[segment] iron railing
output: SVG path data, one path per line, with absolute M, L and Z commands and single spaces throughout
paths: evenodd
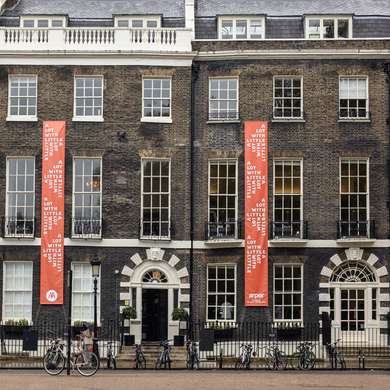
M 11 217 L 7 216 L 2 218 L 2 224 L 3 228 L 2 235 L 5 238 L 35 238 L 35 234 L 36 218 L 29 218 Z
M 269 235 L 271 240 L 284 239 L 308 239 L 308 225 L 307 221 L 297 221 L 291 222 L 293 221 L 284 222 L 272 221 L 270 224 Z
M 72 218 L 72 238 L 93 239 L 98 239 L 102 238 L 102 227 L 103 223 L 102 219 L 78 218 Z
M 337 223 L 337 239 L 359 238 L 363 238 L 372 239 L 376 237 L 376 229 L 374 220 L 356 221 L 346 221 L 339 220 Z
M 207 222 L 205 225 L 205 241 L 219 240 L 223 240 L 242 239 L 242 221 L 238 220 L 239 221 L 217 222 Z

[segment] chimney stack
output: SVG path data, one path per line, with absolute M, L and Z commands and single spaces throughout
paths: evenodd
M 185 0 L 185 27 L 192 30 L 192 37 L 194 40 L 195 36 L 195 0 Z

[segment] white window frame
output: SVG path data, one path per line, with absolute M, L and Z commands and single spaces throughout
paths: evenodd
M 90 157 L 74 156 L 73 159 L 72 169 L 73 169 L 72 173 L 73 178 L 72 179 L 72 238 L 85 238 L 100 239 L 102 236 L 102 203 L 103 197 L 102 191 L 103 161 L 102 157 Z M 100 192 L 99 190 L 100 196 L 100 235 L 92 234 L 76 234 L 74 230 L 74 220 L 76 219 L 75 214 L 75 198 L 76 194 L 81 194 L 83 195 L 88 194 L 84 191 L 80 192 L 75 192 L 76 185 L 75 181 L 76 177 L 76 160 L 100 160 Z M 94 194 L 94 192 L 90 192 L 89 194 Z
M 237 301 L 237 264 L 233 263 L 208 263 L 206 268 L 206 286 L 207 284 L 206 291 L 206 319 L 207 323 L 235 323 L 237 316 L 237 310 L 238 306 Z M 218 267 L 230 267 L 234 269 L 234 281 L 235 279 L 234 287 L 234 303 L 235 301 L 234 310 L 234 314 L 233 319 L 227 320 L 210 319 L 208 316 L 209 302 L 209 295 L 233 295 L 229 293 L 220 293 L 217 291 L 215 292 L 209 292 L 209 268 L 213 267 L 218 270 Z M 215 308 L 218 310 L 218 300 Z M 216 289 L 218 290 L 218 286 L 216 282 Z M 217 279 L 218 281 L 218 276 Z
M 142 111 L 141 122 L 164 123 L 172 123 L 172 77 L 168 76 L 143 76 L 142 79 Z M 170 93 L 169 100 L 170 104 L 169 111 L 169 116 L 162 116 L 162 109 L 159 116 L 151 116 L 149 117 L 144 115 L 145 105 L 144 103 L 146 98 L 144 91 L 145 87 L 144 86 L 146 80 L 169 80 L 170 86 Z M 164 98 L 156 98 L 159 100 L 166 100 L 169 98 Z M 153 108 L 151 113 L 153 114 Z M 152 87 L 152 91 L 154 90 Z M 153 100 L 153 98 L 149 100 Z
M 33 307 L 32 306 L 34 283 L 34 265 L 32 261 L 3 261 L 3 276 L 2 299 L 2 317 L 3 321 L 12 320 L 20 320 L 27 319 L 31 324 L 32 320 L 32 311 Z M 22 317 L 12 317 L 5 316 L 5 303 L 6 285 L 5 281 L 7 270 L 7 266 L 10 264 L 31 264 L 31 290 L 10 290 L 8 291 L 26 292 L 30 292 L 31 296 L 31 315 Z
M 72 121 L 79 122 L 104 122 L 104 98 L 105 80 L 103 75 L 80 75 L 74 75 L 74 88 L 73 111 L 73 116 Z M 76 112 L 76 101 L 77 97 L 76 92 L 76 85 L 77 79 L 101 79 L 102 85 L 102 93 L 101 97 L 102 101 L 101 111 L 101 115 L 95 116 L 96 115 L 84 116 L 78 116 Z M 93 95 L 90 99 L 96 99 Z M 85 95 L 82 99 L 86 99 Z
M 353 21 L 353 17 L 349 15 L 342 16 L 342 15 L 333 16 L 331 15 L 328 16 L 324 15 L 311 15 L 305 17 L 305 38 L 311 40 L 338 40 L 336 39 L 344 40 L 353 38 L 353 27 L 352 25 Z M 324 20 L 334 20 L 334 38 L 324 38 Z M 313 20 L 320 20 L 320 29 L 319 33 L 320 37 L 318 38 L 310 38 L 310 31 L 309 22 Z M 338 20 L 348 20 L 349 24 L 348 27 L 348 37 L 346 38 L 342 37 L 338 37 Z
M 37 29 L 35 28 L 44 29 L 52 29 L 63 28 L 67 27 L 66 23 L 68 19 L 64 16 L 48 16 L 42 15 L 44 16 L 39 16 L 33 15 L 35 16 L 21 16 L 20 19 L 20 27 L 23 28 L 28 28 L 26 29 L 32 28 Z M 45 27 L 39 27 L 38 24 L 39 21 L 47 21 L 49 26 Z M 24 27 L 24 22 L 26 21 L 33 22 L 33 26 L 31 27 Z M 62 22 L 62 26 L 53 26 L 53 22 L 58 22 L 56 21 L 60 21 Z
M 265 40 L 265 16 L 260 16 L 257 17 L 253 16 L 241 16 L 243 17 L 237 16 L 219 16 L 218 19 L 218 36 L 220 40 Z M 252 21 L 261 21 L 262 23 L 261 38 L 256 38 L 258 37 L 253 38 L 251 37 L 250 28 Z M 246 38 L 236 38 L 237 34 L 237 29 L 236 27 L 237 21 L 244 21 L 244 19 L 247 23 L 246 34 Z M 233 38 L 223 38 L 223 34 L 222 25 L 224 21 L 232 21 L 232 32 Z
M 84 262 L 76 261 L 71 263 L 72 275 L 72 305 L 71 309 L 72 317 L 72 325 L 77 321 L 81 321 L 89 323 L 93 322 L 93 317 L 90 321 L 89 319 L 75 318 L 74 313 L 74 294 L 86 294 L 86 291 L 76 291 L 74 287 L 74 278 L 75 276 L 74 265 L 79 264 L 89 266 L 91 270 L 91 291 L 92 301 L 94 298 L 94 292 L 93 287 L 94 279 L 92 275 L 92 267 L 90 263 Z M 97 326 L 100 326 L 101 320 L 101 296 L 102 298 L 101 289 L 102 269 L 102 265 L 100 265 L 99 278 L 98 276 L 97 283 Z M 92 305 L 93 308 L 93 302 Z
M 230 158 L 223 159 L 210 159 L 208 162 L 208 233 L 208 238 L 214 240 L 219 238 L 217 237 L 210 237 L 210 196 L 214 195 L 215 196 L 222 196 L 219 194 L 211 194 L 210 190 L 211 168 L 211 164 L 218 164 L 218 166 L 223 162 L 227 167 L 230 165 L 235 165 L 235 213 L 234 223 L 235 229 L 235 235 L 234 239 L 237 239 L 238 235 L 238 219 L 237 221 L 238 213 L 238 159 Z M 226 199 L 230 196 L 225 193 Z M 224 240 L 229 240 L 229 238 L 221 238 Z M 217 206 L 217 207 L 219 211 L 219 207 Z M 226 211 L 228 208 L 226 206 Z
M 115 22 L 115 27 L 117 28 L 134 29 L 157 29 L 161 28 L 161 16 L 152 16 L 154 15 L 146 16 L 142 16 L 144 15 L 137 16 L 134 15 L 130 16 L 115 16 L 114 20 Z M 134 21 L 142 21 L 144 26 L 140 27 L 132 27 L 133 20 Z M 151 21 L 157 23 L 156 27 L 149 27 L 147 26 L 148 22 L 152 22 Z M 128 26 L 119 26 L 120 22 L 123 22 L 121 21 L 126 21 L 128 22 Z
M 303 301 L 304 295 L 303 297 L 304 283 L 304 265 L 297 263 L 274 263 L 273 266 L 273 318 L 274 322 L 281 323 L 302 323 L 304 318 L 304 312 L 303 314 L 304 306 Z M 300 307 L 301 317 L 300 319 L 277 319 L 275 315 L 276 312 L 275 307 L 276 306 L 275 301 L 275 297 L 276 293 L 282 294 L 284 296 L 285 293 L 284 291 L 276 291 L 275 284 L 275 274 L 276 276 L 275 269 L 277 267 L 283 267 L 283 276 L 282 281 L 284 281 L 284 267 L 300 267 L 301 271 L 301 287 L 300 291 L 301 301 Z M 291 292 L 286 292 L 292 296 L 294 292 L 293 288 Z M 299 305 L 290 304 L 291 309 L 292 308 Z M 281 306 L 284 307 L 284 301 Z M 294 278 L 291 279 L 294 280 Z M 279 306 L 281 305 L 276 305 Z M 284 286 L 283 289 L 284 290 Z
M 371 224 L 370 217 L 370 159 L 366 157 L 341 157 L 339 160 L 339 220 L 342 221 L 342 209 L 341 196 L 346 195 L 357 194 L 357 196 L 365 194 L 358 192 L 355 193 L 350 191 L 346 192 L 342 192 L 342 162 L 348 161 L 349 163 L 352 161 L 365 161 L 367 169 L 367 180 L 366 184 L 367 188 L 366 194 L 366 209 L 367 223 L 368 221 L 367 228 L 367 238 L 370 234 L 370 222 Z M 345 222 L 355 222 L 350 220 Z
M 208 91 L 208 122 L 238 122 L 240 114 L 239 111 L 239 103 L 240 98 L 239 93 L 240 93 L 239 82 L 239 76 L 223 76 L 221 77 L 210 77 L 208 82 L 209 86 Z M 231 118 L 220 118 L 218 110 L 218 117 L 214 119 L 211 115 L 211 101 L 217 101 L 225 100 L 229 101 L 233 99 L 211 99 L 211 83 L 216 80 L 220 81 L 225 80 L 236 80 L 237 84 L 236 99 L 236 116 Z
M 14 191 L 15 194 L 21 193 L 25 194 L 30 192 L 33 196 L 33 201 L 32 205 L 33 211 L 32 221 L 33 225 L 33 232 L 31 235 L 27 234 L 15 235 L 8 233 L 4 226 L 5 232 L 5 237 L 33 238 L 35 234 L 35 181 L 36 177 L 35 166 L 35 158 L 31 156 L 7 156 L 6 161 L 6 191 L 5 214 L 5 218 L 9 217 L 8 213 L 9 201 L 9 179 L 10 175 L 9 168 L 9 164 L 10 160 L 25 160 L 29 159 L 33 161 L 33 191 Z
M 140 227 L 140 239 L 145 240 L 159 240 L 163 241 L 165 240 L 169 241 L 171 238 L 171 199 L 172 193 L 171 182 L 172 178 L 171 171 L 171 166 L 172 166 L 170 158 L 142 158 L 141 161 L 141 209 L 140 222 L 141 220 Z M 151 235 L 145 236 L 143 233 L 143 222 L 144 200 L 144 163 L 148 161 L 164 161 L 168 162 L 169 166 L 169 173 L 168 188 L 169 192 L 168 199 L 168 236 L 155 236 Z M 162 192 L 157 193 L 161 196 Z
M 303 219 L 303 193 L 304 195 L 303 188 L 303 158 L 285 158 L 275 158 L 273 161 L 273 218 L 273 223 L 278 222 L 285 222 L 283 221 L 275 221 L 275 197 L 279 195 L 280 196 L 295 196 L 292 192 L 290 194 L 284 193 L 284 188 L 282 193 L 276 193 L 276 166 L 278 162 L 300 162 L 300 205 L 301 203 L 300 212 L 300 237 L 296 237 L 301 240 L 303 237 L 304 222 Z M 284 210 L 284 207 L 281 208 Z M 293 209 L 293 207 L 290 208 Z M 279 237 L 282 238 L 284 237 Z
M 366 121 L 370 119 L 369 116 L 370 103 L 369 98 L 369 77 L 366 75 L 340 75 L 339 78 L 339 98 L 338 102 L 339 106 L 339 121 Z M 341 114 L 341 81 L 342 79 L 363 80 L 365 80 L 366 84 L 366 116 L 364 117 L 350 117 L 349 115 L 346 117 L 342 117 Z
M 35 122 L 38 121 L 38 76 L 31 74 L 32 75 L 26 74 L 10 74 L 8 77 L 8 112 L 6 120 L 9 121 Z M 35 79 L 36 91 L 35 97 L 36 101 L 35 111 L 35 115 L 12 115 L 11 112 L 11 80 L 14 78 L 26 78 Z M 35 98 L 32 95 L 31 98 Z M 19 106 L 21 104 L 18 104 L 18 108 Z
M 273 119 L 278 120 L 284 120 L 288 121 L 299 120 L 304 120 L 303 113 L 304 108 L 303 101 L 303 76 L 297 75 L 275 75 L 273 78 Z M 292 111 L 292 116 L 275 116 L 276 107 L 275 102 L 280 99 L 283 101 L 288 99 L 295 100 L 299 100 L 291 95 L 291 98 L 285 97 L 284 96 L 280 97 L 276 97 L 275 92 L 276 94 L 276 80 L 280 80 L 278 79 L 283 80 L 288 79 L 293 82 L 293 80 L 300 80 L 300 87 L 301 95 L 299 99 L 300 100 L 300 116 L 293 116 L 293 108 Z M 284 92 L 285 88 L 283 83 L 282 91 Z

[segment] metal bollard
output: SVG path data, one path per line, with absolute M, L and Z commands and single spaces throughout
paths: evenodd
M 219 369 L 222 369 L 223 367 L 223 349 L 220 350 L 219 359 Z
M 360 349 L 359 351 L 358 358 L 359 365 L 359 369 L 365 369 L 365 356 L 364 351 Z

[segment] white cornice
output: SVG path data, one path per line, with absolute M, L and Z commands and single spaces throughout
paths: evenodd
M 286 59 L 386 59 L 386 60 L 390 59 L 390 49 L 314 49 L 282 49 L 274 50 L 239 50 L 217 51 L 199 51 L 194 60 L 201 61 L 239 60 L 248 60 L 257 59 L 261 60 Z
M 116 239 L 86 240 L 65 238 L 64 243 L 65 247 L 102 247 L 125 248 L 148 248 L 153 247 L 169 249 L 190 249 L 191 243 L 189 240 L 174 240 L 170 241 L 150 240 L 128 239 Z M 316 248 L 343 248 L 347 247 L 374 248 L 390 248 L 390 240 L 386 239 L 380 239 L 376 240 L 369 240 L 365 241 L 361 240 L 355 242 L 351 239 L 344 242 L 339 240 L 308 240 L 303 243 L 300 241 L 298 246 L 311 249 Z M 242 240 L 234 240 L 236 241 L 226 242 L 222 241 L 213 243 L 202 241 L 194 241 L 194 248 L 200 250 L 214 250 L 217 248 L 244 248 L 246 243 Z M 12 239 L 8 239 L 0 238 L 0 246 L 32 246 L 36 247 L 41 245 L 41 239 L 37 238 L 32 240 Z M 297 247 L 293 241 L 280 243 L 269 241 L 269 248 Z

